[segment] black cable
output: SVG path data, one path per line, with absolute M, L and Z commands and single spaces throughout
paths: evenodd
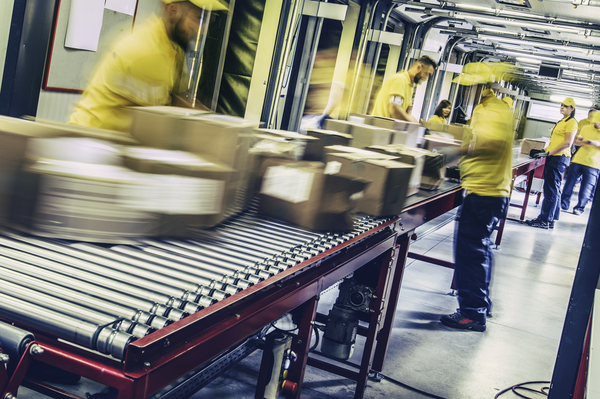
M 549 396 L 548 395 L 549 386 L 545 386 L 538 390 L 527 387 L 524 385 L 535 384 L 550 384 L 550 381 L 529 381 L 514 385 L 503 390 L 498 393 L 494 396 L 494 399 L 498 398 L 503 394 L 509 391 L 522 398 L 529 399 L 535 399 L 528 396 L 523 395 L 516 391 L 518 390 L 522 390 L 536 393 L 537 394 L 541 394 L 545 396 Z
M 406 389 L 420 394 L 430 398 L 439 399 L 447 399 L 447 398 L 435 395 L 421 390 L 408 385 L 392 378 L 384 375 L 380 373 L 376 373 L 379 374 L 384 379 L 389 381 L 394 384 Z M 370 376 L 369 376 L 370 379 L 376 379 Z

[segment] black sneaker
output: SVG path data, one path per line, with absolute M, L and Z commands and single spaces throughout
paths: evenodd
M 548 228 L 550 229 L 554 229 L 555 223 L 555 221 L 551 221 L 549 222 L 548 223 Z
M 576 215 L 581 215 L 583 212 L 583 210 L 579 208 L 574 208 L 573 210 L 573 214 Z
M 480 332 L 484 332 L 486 329 L 486 325 L 477 321 L 468 318 L 464 316 L 459 312 L 449 315 L 445 315 L 440 318 L 441 323 L 449 327 L 459 329 L 472 330 Z
M 536 227 L 544 229 L 548 229 L 549 228 L 549 224 L 548 221 L 537 218 L 531 220 L 525 221 L 525 225 L 526 224 L 532 227 Z

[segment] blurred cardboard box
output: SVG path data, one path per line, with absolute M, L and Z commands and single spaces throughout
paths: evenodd
M 326 119 L 325 118 L 323 126 L 325 130 L 333 130 L 338 132 L 347 134 L 351 134 L 351 127 L 362 123 L 358 123 L 344 120 Z
M 357 177 L 371 182 L 357 206 L 357 211 L 369 214 L 376 217 L 398 215 L 402 213 L 405 199 L 409 192 L 409 183 L 415 166 L 391 160 L 377 159 L 366 159 L 357 154 L 345 153 L 333 153 L 327 155 L 326 173 L 334 175 L 340 173 Z
M 138 142 L 128 134 L 106 130 L 78 126 L 64 123 L 45 121 L 36 122 L 29 120 L 0 116 L 0 159 L 0 224 L 6 223 L 8 219 L 9 208 L 15 183 L 16 176 L 21 167 L 29 141 L 33 138 L 70 137 L 84 137 L 105 140 L 113 143 L 134 145 Z
M 444 132 L 448 133 L 448 134 L 452 135 L 455 140 L 466 141 L 471 134 L 472 130 L 469 126 L 460 124 L 450 124 L 448 125 L 444 125 L 445 129 Z
M 540 139 L 533 139 L 525 138 L 527 139 L 523 139 L 521 146 L 521 153 L 529 155 L 530 151 L 533 149 L 541 150 L 545 148 L 547 144 L 548 144 L 546 140 Z
M 325 155 L 332 153 L 349 153 L 356 154 L 368 159 L 376 159 L 397 160 L 397 156 L 390 155 L 377 151 L 352 147 L 336 145 L 337 146 L 328 146 L 324 148 Z
M 259 212 L 312 230 L 331 231 L 343 231 L 353 229 L 354 225 L 351 215 L 361 194 L 369 183 L 364 180 L 338 174 L 326 174 L 322 163 L 302 161 L 298 162 L 275 159 L 269 159 L 264 162 L 265 171 L 260 193 Z
M 393 131 L 390 143 L 393 144 L 402 144 L 415 147 L 422 142 L 425 130 L 419 123 L 399 120 L 390 118 L 386 118 L 377 116 L 371 120 L 371 124 L 374 126 L 388 129 Z
M 323 161 L 325 157 L 324 148 L 330 146 L 338 145 L 347 146 L 349 145 L 352 139 L 352 135 L 346 134 L 331 130 L 319 129 L 308 129 L 307 134 L 318 139 L 317 144 L 315 148 L 314 155 L 310 158 L 306 157 L 307 160 Z
M 392 132 L 391 130 L 368 125 L 362 125 L 356 124 L 351 127 L 350 134 L 352 135 L 352 139 L 350 143 L 350 146 L 358 148 L 364 148 L 373 145 L 385 145 L 390 144 L 392 136 Z
M 419 183 L 418 188 L 422 189 L 431 190 L 439 188 L 444 181 L 445 170 L 446 168 L 442 154 L 432 152 L 427 150 L 400 145 L 388 145 L 390 146 L 369 147 L 370 150 L 377 151 L 397 157 L 398 161 L 410 164 L 415 166 L 415 172 L 418 177 Z M 414 174 L 411 178 L 411 188 L 416 185 L 417 179 Z
M 146 185 L 134 172 L 121 166 L 86 163 L 42 158 L 29 160 L 19 173 L 11 209 L 10 227 L 36 235 L 64 239 L 105 243 L 131 243 L 135 238 L 158 234 L 158 218 L 156 214 L 127 205 L 130 192 L 137 192 Z
M 431 131 L 436 132 L 444 132 L 444 128 L 447 124 L 428 122 L 422 119 L 421 118 L 420 123 L 420 124 Z
M 348 121 L 351 122 L 355 123 L 372 125 L 372 121 L 375 117 L 371 115 L 360 114 L 354 113 L 350 113 L 348 117 Z
M 430 151 L 436 153 L 440 152 L 443 148 L 451 147 L 460 148 L 462 145 L 462 141 L 455 140 L 438 137 L 430 136 L 424 136 L 425 144 L 425 149 Z M 449 167 L 451 166 L 458 165 L 460 158 L 455 160 L 445 165 Z
M 146 176 L 149 187 L 145 189 L 154 193 L 153 198 L 138 204 L 130 204 L 131 207 L 160 214 L 159 235 L 170 236 L 187 236 L 188 227 L 210 228 L 216 225 L 225 219 L 229 199 L 227 195 L 231 192 L 231 186 L 236 185 L 239 180 L 237 176 L 239 172 L 225 165 L 210 159 L 205 156 L 198 156 L 185 152 L 138 147 L 126 149 L 124 155 L 124 163 L 127 167 Z
M 257 128 L 256 132 L 260 134 L 265 134 L 274 136 L 290 142 L 296 143 L 296 152 L 294 155 L 294 159 L 299 160 L 317 160 L 319 152 L 319 142 L 318 138 L 307 135 L 289 131 L 270 129 Z

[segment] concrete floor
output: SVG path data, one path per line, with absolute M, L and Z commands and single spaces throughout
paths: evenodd
M 395 324 L 383 374 L 388 377 L 381 382 L 369 381 L 364 398 L 394 398 L 417 399 L 432 397 L 455 399 L 474 399 L 493 398 L 500 391 L 515 384 L 530 381 L 550 381 L 573 279 L 586 226 L 588 212 L 580 216 L 564 212 L 554 230 L 541 230 L 511 221 L 507 222 L 501 247 L 495 251 L 495 262 L 491 290 L 493 318 L 489 319 L 486 333 L 453 330 L 438 323 L 440 315 L 453 313 L 457 306 L 456 298 L 449 293 L 453 270 L 409 259 L 405 273 L 395 319 Z M 196 394 L 192 398 L 253 398 L 262 352 L 258 350 Z M 356 386 L 353 381 L 308 367 L 302 393 L 302 398 L 352 398 Z M 454 221 L 427 235 L 411 245 L 411 251 L 452 261 Z M 332 290 L 321 298 L 319 312 L 327 313 L 337 295 L 337 290 Z M 100 386 L 81 384 L 73 390 L 83 397 L 88 392 L 98 392 Z M 22 387 L 17 395 L 21 399 L 35 399 L 43 397 Z M 362 353 L 360 340 L 351 361 L 358 362 Z M 537 216 L 539 209 L 531 205 L 527 213 L 527 219 Z M 403 383 L 436 396 L 430 396 L 405 388 Z M 520 209 L 510 208 L 509 217 L 518 217 Z M 513 202 L 520 203 L 523 195 L 515 192 Z M 441 220 L 435 220 L 418 231 L 423 232 Z M 513 393 L 505 393 L 501 399 L 518 398 Z

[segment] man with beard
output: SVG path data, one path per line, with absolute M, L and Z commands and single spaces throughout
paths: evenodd
M 408 70 L 399 72 L 384 82 L 383 86 L 378 94 L 372 114 L 373 115 L 391 118 L 413 122 L 419 121 L 411 115 L 413 94 L 414 86 L 427 81 L 429 77 L 433 74 L 437 64 L 433 59 L 427 56 L 421 56 Z
M 128 132 L 131 125 L 131 117 L 126 108 L 131 106 L 186 105 L 176 94 L 185 92 L 187 88 L 185 64 L 185 51 L 189 41 L 196 38 L 203 13 L 203 8 L 214 11 L 227 9 L 217 0 L 162 0 L 160 16 L 153 15 L 141 28 L 121 42 L 103 59 L 70 119 L 68 123 L 120 131 Z

